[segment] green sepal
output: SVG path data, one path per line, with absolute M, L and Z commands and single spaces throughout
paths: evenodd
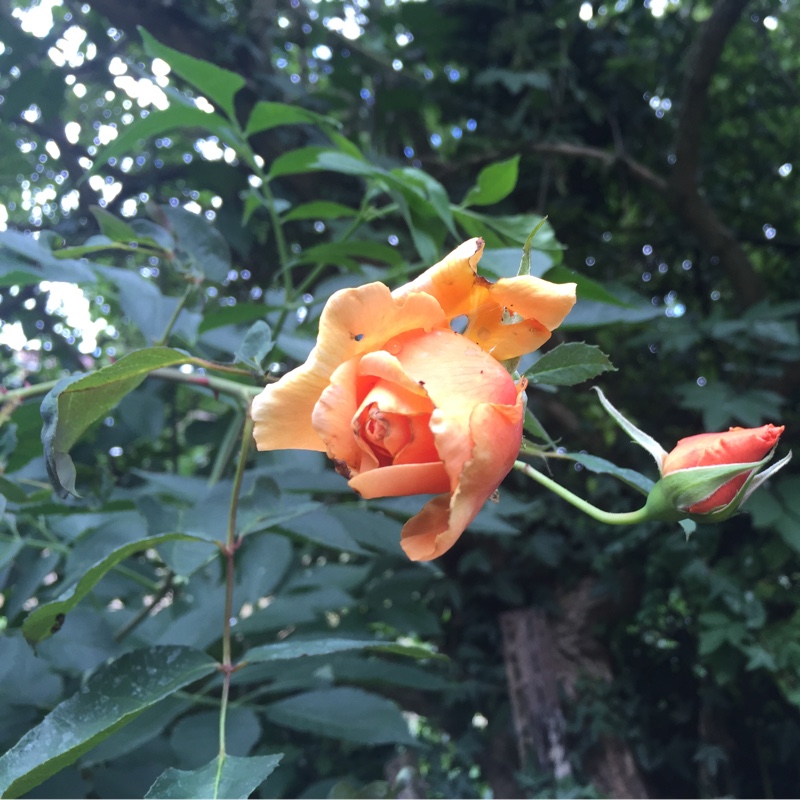
M 636 427 L 609 402 L 599 387 L 593 387 L 597 394 L 602 405 L 607 412 L 625 432 L 629 434 L 634 441 L 650 453 L 656 462 L 660 473 L 662 467 L 663 461 L 667 454 L 665 450 L 651 437 Z

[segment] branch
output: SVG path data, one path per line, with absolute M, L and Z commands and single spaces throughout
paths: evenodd
M 532 149 L 537 152 L 579 158 L 586 158 L 602 161 L 607 167 L 620 166 L 649 186 L 657 191 L 664 192 L 667 188 L 667 181 L 653 172 L 647 167 L 636 161 L 623 152 L 613 152 L 590 146 L 561 142 L 545 143 L 533 145 Z
M 696 190 L 700 140 L 702 135 L 702 125 L 706 109 L 710 82 L 717 67 L 728 36 L 741 15 L 749 0 L 717 0 L 710 17 L 703 25 L 688 52 L 682 95 L 682 102 L 674 150 L 677 160 L 671 176 L 671 182 L 675 190 L 685 193 Z

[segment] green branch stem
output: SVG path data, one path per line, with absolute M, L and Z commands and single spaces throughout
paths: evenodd
M 178 300 L 175 308 L 169 320 L 161 337 L 153 343 L 156 346 L 163 346 L 168 339 L 171 332 L 195 287 L 191 282 L 187 286 L 183 294 Z
M 221 670 L 223 674 L 223 682 L 220 706 L 219 739 L 220 766 L 226 753 L 226 719 L 229 699 L 231 676 L 234 670 L 231 655 L 231 621 L 233 613 L 234 567 L 234 555 L 239 545 L 236 534 L 236 526 L 239 498 L 248 455 L 252 442 L 254 423 L 249 413 L 246 413 L 242 431 L 241 445 L 233 483 L 225 544 L 220 549 L 225 559 L 226 575 L 226 582 L 222 647 L 223 652 Z
M 645 507 L 631 512 L 609 512 L 601 510 L 576 495 L 549 477 L 540 472 L 530 465 L 521 461 L 516 461 L 513 468 L 522 473 L 546 488 L 590 517 L 605 524 L 614 525 L 628 525 L 646 521 L 650 518 Z
M 148 376 L 186 384 L 203 386 L 220 393 L 236 396 L 247 402 L 262 391 L 263 386 L 250 386 L 246 384 L 210 375 L 199 375 L 191 373 L 185 373 L 173 368 L 160 368 L 150 372 Z M 0 404 L 20 402 L 45 395 L 55 387 L 59 380 L 52 380 L 36 384 L 0 392 Z M 252 373 L 236 368 L 220 365 L 197 358 L 189 358 L 186 362 L 207 369 L 212 369 L 238 375 L 252 377 Z

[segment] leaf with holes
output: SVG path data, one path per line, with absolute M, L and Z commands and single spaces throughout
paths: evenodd
M 75 468 L 68 452 L 78 439 L 90 426 L 118 403 L 124 396 L 138 387 L 152 370 L 191 361 L 190 357 L 181 351 L 170 348 L 156 347 L 133 352 L 113 364 L 87 375 L 75 375 L 62 379 L 45 397 L 41 405 L 41 413 L 43 421 L 42 436 L 47 471 L 54 489 L 63 497 L 75 492 Z
M 36 607 L 26 618 L 22 627 L 23 634 L 30 644 L 35 646 L 57 632 L 61 626 L 65 617 L 94 587 L 108 572 L 134 553 L 157 547 L 163 543 L 177 540 L 190 541 L 200 541 L 208 544 L 208 540 L 182 533 L 169 533 L 128 543 L 116 549 L 88 569 L 77 583 L 67 589 L 55 600 Z

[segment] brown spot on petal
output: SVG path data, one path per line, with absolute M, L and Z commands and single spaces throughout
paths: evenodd
M 352 473 L 345 461 L 338 459 L 333 459 L 335 471 L 343 477 L 348 480 L 352 477 Z

